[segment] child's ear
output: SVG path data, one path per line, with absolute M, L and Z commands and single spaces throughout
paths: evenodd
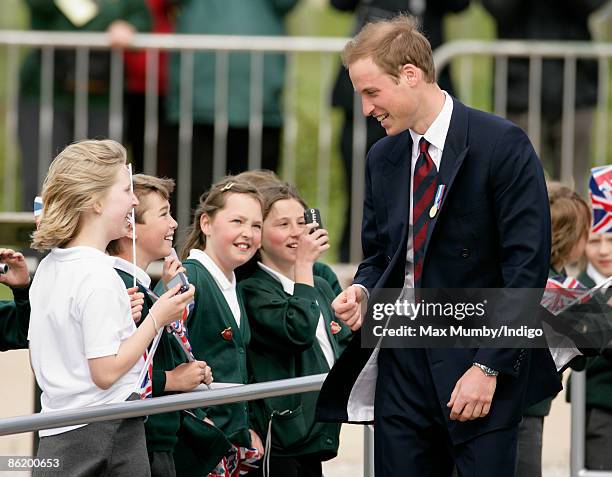
M 209 236 L 210 235 L 211 223 L 210 218 L 207 214 L 202 214 L 200 218 L 200 228 L 202 232 L 205 236 Z
M 132 240 L 135 235 L 135 237 L 136 241 L 138 239 L 138 235 L 137 232 L 133 226 L 130 226 L 129 229 L 128 233 L 123 237 L 126 238 L 130 240 Z
M 97 199 L 93 202 L 92 209 L 96 215 L 97 213 L 99 216 L 102 212 L 103 206 L 101 200 Z

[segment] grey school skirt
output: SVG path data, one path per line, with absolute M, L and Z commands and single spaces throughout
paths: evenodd
M 143 417 L 97 422 L 63 433 L 41 438 L 37 455 L 38 459 L 60 459 L 61 469 L 37 469 L 32 472 L 32 477 L 57 477 L 61 476 L 80 477 L 125 477 L 151 477 L 150 468 L 147 452 Z

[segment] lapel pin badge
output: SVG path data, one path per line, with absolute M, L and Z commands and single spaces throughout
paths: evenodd
M 334 335 L 340 332 L 341 330 L 341 326 L 338 322 L 334 321 L 331 321 L 330 326 L 332 335 Z
M 227 341 L 231 341 L 233 338 L 233 332 L 231 327 L 227 327 L 227 328 L 220 332 L 222 338 Z

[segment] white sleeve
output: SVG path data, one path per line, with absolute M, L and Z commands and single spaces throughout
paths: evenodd
M 84 352 L 87 359 L 102 357 L 117 354 L 122 341 L 128 338 L 136 329 L 130 315 L 126 320 L 126 312 L 129 316 L 129 303 L 126 310 L 125 302 L 127 295 L 123 296 L 115 289 L 103 288 L 97 288 L 86 298 L 80 309 Z

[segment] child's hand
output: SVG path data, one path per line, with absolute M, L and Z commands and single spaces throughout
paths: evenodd
M 130 303 L 131 307 L 132 317 L 135 323 L 138 323 L 141 319 L 142 315 L 142 311 L 144 303 L 144 294 L 138 291 L 138 286 L 127 289 L 128 294 L 130 297 Z
M 307 263 L 315 263 L 323 252 L 329 249 L 329 238 L 327 230 L 323 229 L 318 229 L 311 233 L 311 232 L 318 224 L 314 223 L 306 224 L 303 232 L 298 239 L 296 258 L 296 262 Z
M 9 266 L 9 270 L 4 274 L 0 274 L 0 283 L 3 283 L 12 288 L 21 288 L 25 287 L 29 284 L 30 279 L 26 263 L 23 255 L 22 254 L 11 249 L 0 248 L 0 262 Z
M 190 391 L 194 389 L 201 383 L 209 384 L 213 381 L 211 368 L 204 361 L 195 361 L 188 363 L 184 363 L 178 366 L 174 369 L 170 371 L 166 371 L 166 382 L 165 391 Z
M 249 429 L 249 431 L 251 438 L 251 447 L 256 448 L 258 451 L 260 456 L 264 456 L 264 447 L 262 443 L 261 439 L 258 435 L 253 429 Z
M 151 309 L 152 314 L 158 326 L 163 326 L 168 324 L 181 318 L 184 310 L 189 302 L 192 301 L 195 293 L 195 289 L 193 285 L 190 285 L 188 291 L 177 295 L 181 285 L 177 284 L 163 294 L 153 306 Z
M 181 272 L 186 273 L 186 271 L 179 259 L 169 256 L 164 259 L 162 274 L 161 278 L 165 289 L 167 289 L 167 284 L 177 273 Z

